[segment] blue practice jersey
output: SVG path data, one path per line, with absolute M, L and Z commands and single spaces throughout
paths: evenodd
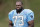
M 24 9 L 22 12 L 17 14 L 16 10 L 11 10 L 13 11 L 9 12 L 8 16 L 9 14 L 9 20 L 12 21 L 13 25 L 14 23 L 13 27 L 28 27 L 28 22 L 32 20 L 34 20 L 34 14 L 32 10 L 28 9 Z

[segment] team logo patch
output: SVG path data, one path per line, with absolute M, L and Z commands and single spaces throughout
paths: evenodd
M 30 17 L 33 18 L 32 14 Z

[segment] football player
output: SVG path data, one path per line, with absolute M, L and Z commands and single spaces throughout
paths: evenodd
M 9 27 L 34 27 L 34 14 L 32 10 L 28 9 L 24 9 L 23 7 L 23 3 L 21 1 L 17 1 L 16 4 L 16 9 L 11 11 L 11 13 L 10 11 L 8 15 L 9 17 Z

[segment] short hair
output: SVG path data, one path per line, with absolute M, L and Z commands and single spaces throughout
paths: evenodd
M 20 1 L 15 1 L 17 2 L 21 2 L 22 6 L 23 4 L 23 2 L 19 0 Z

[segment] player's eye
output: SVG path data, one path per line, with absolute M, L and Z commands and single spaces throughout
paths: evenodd
M 20 5 L 15 5 L 18 6 L 22 6 Z

